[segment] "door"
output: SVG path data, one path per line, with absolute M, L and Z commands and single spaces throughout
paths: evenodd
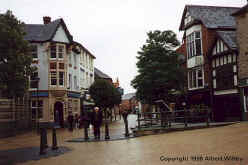
M 56 102 L 54 105 L 54 122 L 59 125 L 63 128 L 64 126 L 64 120 L 63 107 L 63 103 L 61 102 Z

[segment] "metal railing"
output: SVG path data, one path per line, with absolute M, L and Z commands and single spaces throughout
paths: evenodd
M 148 112 L 140 113 L 139 112 L 137 121 L 138 123 L 138 129 L 143 128 L 150 127 L 158 127 L 167 128 L 172 126 L 172 124 L 175 125 L 184 125 L 184 127 L 188 127 L 189 122 L 190 123 L 206 123 L 206 126 L 209 126 L 210 116 L 211 111 L 208 107 L 203 109 L 188 109 L 172 111 L 152 112 Z

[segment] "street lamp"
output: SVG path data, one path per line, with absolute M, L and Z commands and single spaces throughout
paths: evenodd
M 38 133 L 39 125 L 38 119 L 38 115 L 39 109 L 38 111 L 39 105 L 39 99 L 38 95 L 39 85 L 40 78 L 38 77 L 37 77 L 33 80 L 37 82 L 37 89 L 36 87 L 37 91 L 36 90 L 37 98 L 36 111 L 36 127 Z

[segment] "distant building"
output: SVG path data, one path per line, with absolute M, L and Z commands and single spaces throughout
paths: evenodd
M 129 94 L 124 94 L 122 97 L 121 108 L 122 110 L 125 109 L 130 111 L 133 112 L 139 107 L 139 103 L 136 98 L 135 93 L 127 93 Z

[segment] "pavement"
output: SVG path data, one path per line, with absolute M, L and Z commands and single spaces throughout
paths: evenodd
M 39 156 L 39 136 L 34 132 L 7 138 L 0 139 L 0 165 L 52 165 L 76 165 L 80 164 L 89 165 L 138 165 L 187 164 L 195 164 L 206 165 L 210 164 L 221 165 L 236 165 L 240 164 L 244 165 L 248 164 L 248 122 L 243 122 L 221 127 L 201 129 L 168 133 L 121 140 L 90 142 L 77 143 L 67 142 L 73 139 L 82 138 L 83 136 L 83 130 L 77 130 L 70 132 L 65 129 L 59 129 L 57 132 L 59 150 L 54 151 L 48 148 L 46 155 Z M 110 125 L 110 137 L 116 135 L 124 136 L 124 133 L 123 120 L 117 121 Z M 135 126 L 135 115 L 129 115 L 130 127 Z M 51 146 L 52 138 L 50 130 L 48 133 L 48 145 Z

